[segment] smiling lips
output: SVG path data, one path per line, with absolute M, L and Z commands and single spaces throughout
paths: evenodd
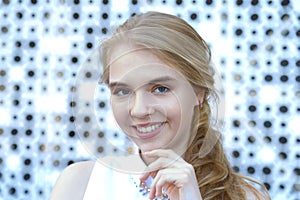
M 160 131 L 162 127 L 165 122 L 161 122 L 161 123 L 150 124 L 136 125 L 135 127 L 137 131 L 137 134 L 140 138 L 145 139 L 151 138 L 157 135 Z

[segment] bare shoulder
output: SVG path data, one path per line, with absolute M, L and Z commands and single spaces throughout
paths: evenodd
M 66 168 L 63 171 L 56 182 L 51 194 L 50 200 L 82 200 L 87 185 L 92 171 L 95 164 L 95 161 L 83 161 L 85 162 L 80 162 L 70 165 Z

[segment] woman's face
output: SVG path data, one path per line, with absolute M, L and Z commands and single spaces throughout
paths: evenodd
M 190 132 L 194 111 L 194 107 L 198 105 L 201 97 L 197 97 L 191 85 L 184 77 L 184 76 L 173 68 L 165 64 L 148 50 L 143 50 L 127 45 L 118 45 L 114 50 L 111 56 L 111 62 L 109 76 L 109 85 L 111 92 L 111 104 L 114 116 L 119 126 L 125 133 L 143 152 L 155 149 L 172 149 L 178 153 L 182 153 L 186 150 L 191 133 Z

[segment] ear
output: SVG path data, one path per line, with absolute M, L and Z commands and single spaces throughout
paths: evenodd
M 196 94 L 197 96 L 198 102 L 201 103 L 202 103 L 205 95 L 205 90 L 203 89 L 199 89 Z

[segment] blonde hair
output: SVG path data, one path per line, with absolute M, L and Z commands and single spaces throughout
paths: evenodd
M 217 199 L 246 199 L 246 195 L 245 191 L 249 191 L 258 199 L 260 194 L 256 188 L 246 182 L 244 179 L 249 179 L 233 172 L 226 157 L 217 131 L 211 127 L 211 108 L 209 102 L 217 101 L 218 97 L 214 83 L 214 75 L 215 71 L 211 65 L 211 53 L 207 44 L 195 30 L 187 23 L 178 17 L 172 15 L 156 12 L 147 12 L 147 13 L 135 16 L 129 19 L 122 25 L 117 28 L 110 39 L 103 41 L 100 47 L 101 60 L 104 67 L 102 78 L 105 83 L 109 83 L 109 68 L 110 56 L 113 49 L 117 44 L 122 42 L 149 49 L 155 55 L 164 62 L 181 72 L 194 88 L 195 92 L 204 91 L 204 97 L 201 108 L 196 109 L 195 126 L 196 134 L 192 136 L 190 143 L 184 157 L 187 162 L 193 165 L 196 175 L 198 181 L 199 189 L 204 200 Z

